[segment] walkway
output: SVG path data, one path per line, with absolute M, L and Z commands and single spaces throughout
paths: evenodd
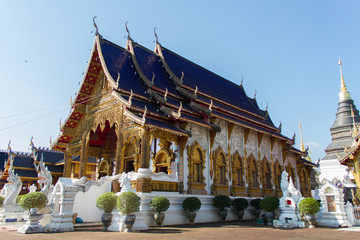
M 145 232 L 122 233 L 116 232 L 102 232 L 100 226 L 91 226 L 80 228 L 76 228 L 75 232 L 57 233 L 31 234 L 27 235 L 20 234 L 15 231 L 0 229 L 0 240 L 12 240 L 31 239 L 42 240 L 46 239 L 57 240 L 74 240 L 78 239 L 95 240 L 101 239 L 105 240 L 116 240 L 139 239 L 143 240 L 152 239 L 182 240 L 197 239 L 202 240 L 215 239 L 220 240 L 243 239 L 255 240 L 264 239 L 285 239 L 302 240 L 315 239 L 317 240 L 359 239 L 360 233 L 356 231 L 339 231 L 339 229 L 326 228 L 308 229 L 282 229 L 265 226 L 256 226 L 255 222 L 249 221 L 240 223 L 234 222 L 199 224 L 191 225 L 171 226 L 159 228 L 152 228 Z

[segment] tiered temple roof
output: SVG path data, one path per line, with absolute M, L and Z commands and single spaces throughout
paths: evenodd
M 34 181 L 38 180 L 37 170 L 35 169 L 33 156 L 29 153 L 23 152 L 14 152 L 14 158 L 13 167 L 15 174 L 18 174 L 22 181 L 26 181 L 30 184 Z M 50 149 L 41 148 L 36 151 L 37 155 L 36 164 L 40 164 L 39 163 L 42 156 L 45 164 L 45 165 L 52 174 L 54 176 L 61 176 L 63 171 L 63 164 L 61 164 L 61 160 L 63 160 L 63 153 L 61 152 L 49 150 Z M 8 170 L 10 165 L 9 160 L 9 152 L 4 150 L 0 150 L 0 180 L 2 184 L 7 182 Z
M 105 39 L 100 35 L 96 35 L 94 46 L 87 70 L 79 92 L 73 105 L 71 114 L 62 127 L 61 133 L 51 148 L 55 150 L 65 151 L 69 144 L 78 143 L 80 139 L 76 139 L 72 130 L 75 129 L 86 113 L 85 107 L 89 101 L 97 97 L 93 92 L 95 84 L 102 80 L 99 76 L 102 71 L 113 88 L 110 93 L 126 106 L 125 114 L 131 117 L 136 124 L 152 129 L 161 129 L 184 137 L 191 133 L 182 128 L 181 123 L 190 122 L 219 132 L 220 128 L 211 121 L 216 118 L 223 119 L 230 123 L 239 124 L 245 128 L 269 135 L 285 142 L 290 145 L 294 145 L 294 140 L 281 135 L 281 127 L 274 126 L 267 110 L 260 109 L 255 99 L 248 98 L 242 85 L 238 85 L 184 58 L 164 47 L 156 40 L 155 51 L 150 50 L 136 43 L 129 37 L 125 49 Z M 90 140 L 90 145 L 97 145 L 94 141 Z

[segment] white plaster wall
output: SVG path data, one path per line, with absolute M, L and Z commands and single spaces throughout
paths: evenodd
M 259 148 L 260 154 L 260 159 L 263 159 L 264 157 L 270 162 L 271 162 L 270 147 L 270 137 L 266 135 L 264 135 L 262 139 L 261 144 Z
M 256 134 L 255 132 L 251 130 L 248 137 L 245 147 L 247 152 L 247 157 L 251 155 L 249 154 L 253 154 L 254 158 L 258 160 L 257 143 L 257 139 Z
M 286 159 L 284 163 L 285 169 L 287 165 L 290 164 L 294 170 L 294 171 L 296 178 L 297 179 L 293 179 L 293 181 L 296 186 L 296 188 L 299 188 L 300 184 L 300 181 L 298 176 L 297 175 L 297 168 L 296 163 L 295 154 L 290 152 L 290 153 L 287 154 Z
M 338 180 L 343 181 L 344 178 L 348 173 L 346 170 L 349 167 L 340 164 L 340 162 L 336 159 L 331 159 L 327 160 L 320 160 L 320 168 L 321 174 L 320 172 L 319 180 L 321 181 L 324 179 L 331 181 L 335 178 L 340 179 Z M 350 179 L 354 179 L 353 173 L 349 172 L 349 174 Z
M 232 131 L 233 131 L 230 138 L 229 142 L 230 148 L 230 154 L 233 155 L 236 150 L 237 150 L 242 158 L 244 158 L 244 142 L 243 129 L 239 126 L 235 125 Z
M 275 163 L 275 160 L 279 160 L 278 161 L 281 166 L 283 165 L 282 156 L 281 145 L 280 140 L 276 140 L 274 144 L 272 152 L 274 161 Z
M 185 147 L 183 156 L 184 158 L 184 182 L 183 180 L 185 192 L 186 191 L 188 190 L 188 177 L 189 173 L 188 164 L 188 154 L 187 147 L 189 147 L 196 141 L 197 141 L 205 153 L 205 165 L 204 174 L 206 186 L 205 189 L 209 195 L 211 192 L 211 187 L 212 181 L 210 177 L 210 139 L 210 134 L 208 129 L 194 124 L 188 124 L 186 128 L 186 130 L 191 131 L 192 135 L 191 138 L 189 138 Z
M 216 119 L 214 123 L 215 124 L 221 127 L 221 131 L 217 133 L 216 134 L 213 145 L 211 151 L 213 151 L 217 149 L 220 146 L 222 150 L 226 153 L 227 153 L 228 139 L 227 134 L 227 125 L 225 121 L 218 119 Z
M 104 182 L 101 186 L 92 185 L 86 192 L 84 192 L 80 191 L 76 193 L 73 209 L 73 213 L 78 213 L 78 217 L 79 217 L 85 222 L 97 222 L 101 221 L 101 216 L 103 212 L 103 210 L 99 210 L 96 206 L 96 201 L 98 197 L 104 193 L 109 192 L 111 189 L 111 180 Z
M 216 222 L 220 221 L 220 217 L 218 215 L 218 211 L 213 205 L 213 200 L 214 196 L 204 195 L 183 195 L 175 193 L 163 192 L 154 192 L 150 193 L 137 193 L 141 198 L 141 208 L 140 206 L 141 215 L 145 217 L 144 222 L 149 226 L 157 226 L 156 222 L 155 222 L 153 217 L 154 211 L 150 208 L 149 204 L 152 198 L 158 196 L 164 196 L 170 200 L 170 205 L 169 209 L 165 213 L 165 219 L 163 225 L 168 225 L 187 224 L 188 222 L 183 209 L 182 203 L 185 198 L 195 196 L 199 198 L 202 204 L 201 209 L 197 213 L 197 215 L 195 219 L 195 223 L 212 222 Z M 228 211 L 226 221 L 232 221 L 237 219 L 232 208 Z M 252 219 L 253 215 L 248 211 L 245 212 L 244 219 Z

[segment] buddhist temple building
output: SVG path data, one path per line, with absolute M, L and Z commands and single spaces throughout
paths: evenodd
M 295 138 L 289 138 L 281 134 L 281 123 L 278 128 L 273 123 L 267 110 L 260 109 L 255 98 L 248 97 L 242 85 L 238 85 L 198 65 L 166 48 L 159 43 L 157 36 L 154 52 L 133 41 L 127 28 L 128 36 L 126 46 L 122 47 L 103 38 L 97 31 L 89 62 L 69 115 L 61 127 L 61 132 L 52 145 L 52 150 L 64 152 L 63 177 L 85 177 L 91 178 L 119 174 L 123 172 L 137 172 L 137 178 L 131 182 L 138 192 L 164 191 L 206 195 L 224 195 L 257 197 L 281 195 L 280 183 L 282 170 L 286 169 L 304 196 L 310 196 L 310 171 L 317 165 L 305 159 L 307 152 L 299 150 L 294 147 Z M 89 163 L 89 156 L 96 160 Z M 74 156 L 78 156 L 79 161 L 74 161 Z
M 348 166 L 340 164 L 340 160 L 343 164 L 347 161 L 339 159 L 343 159 L 344 152 L 348 152 L 348 149 L 353 149 L 354 137 L 356 138 L 357 130 L 357 126 L 360 121 L 359 113 L 347 88 L 345 83 L 341 66 L 343 66 L 339 58 L 340 72 L 340 89 L 338 105 L 335 121 L 330 129 L 332 141 L 325 150 L 326 156 L 320 160 L 320 165 L 321 173 L 319 178 L 321 182 L 324 178 L 331 181 L 335 178 L 344 183 L 344 178 L 348 183 L 348 180 L 355 179 L 353 175 L 354 171 L 349 172 Z

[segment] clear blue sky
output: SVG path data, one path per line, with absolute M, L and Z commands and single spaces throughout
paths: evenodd
M 82 80 L 94 39 L 93 16 L 97 16 L 99 31 L 105 38 L 122 46 L 126 44 L 124 23 L 128 21 L 131 37 L 137 42 L 152 50 L 155 44 L 153 30 L 156 26 L 160 44 L 198 64 L 238 84 L 244 76 L 244 89 L 251 98 L 256 90 L 259 106 L 264 110 L 268 102 L 270 116 L 277 127 L 282 122 L 282 133 L 291 138 L 296 131 L 296 146 L 299 147 L 299 119 L 302 123 L 304 144 L 310 147 L 311 155 L 314 161 L 325 156 L 324 149 L 331 141 L 329 129 L 335 119 L 340 83 L 338 56 L 342 58 L 344 78 L 356 105 L 360 108 L 360 67 L 360 1 L 312 1 L 253 1 L 204 1 L 80 1 L 2 1 L 0 11 L 0 105 L 0 148 L 5 149 L 10 139 L 14 150 L 28 151 L 30 138 L 34 136 L 35 145 L 48 147 L 50 137 L 55 140 L 59 132 L 59 119 L 65 120 L 69 113 L 69 101 L 78 89 L 78 83 Z

